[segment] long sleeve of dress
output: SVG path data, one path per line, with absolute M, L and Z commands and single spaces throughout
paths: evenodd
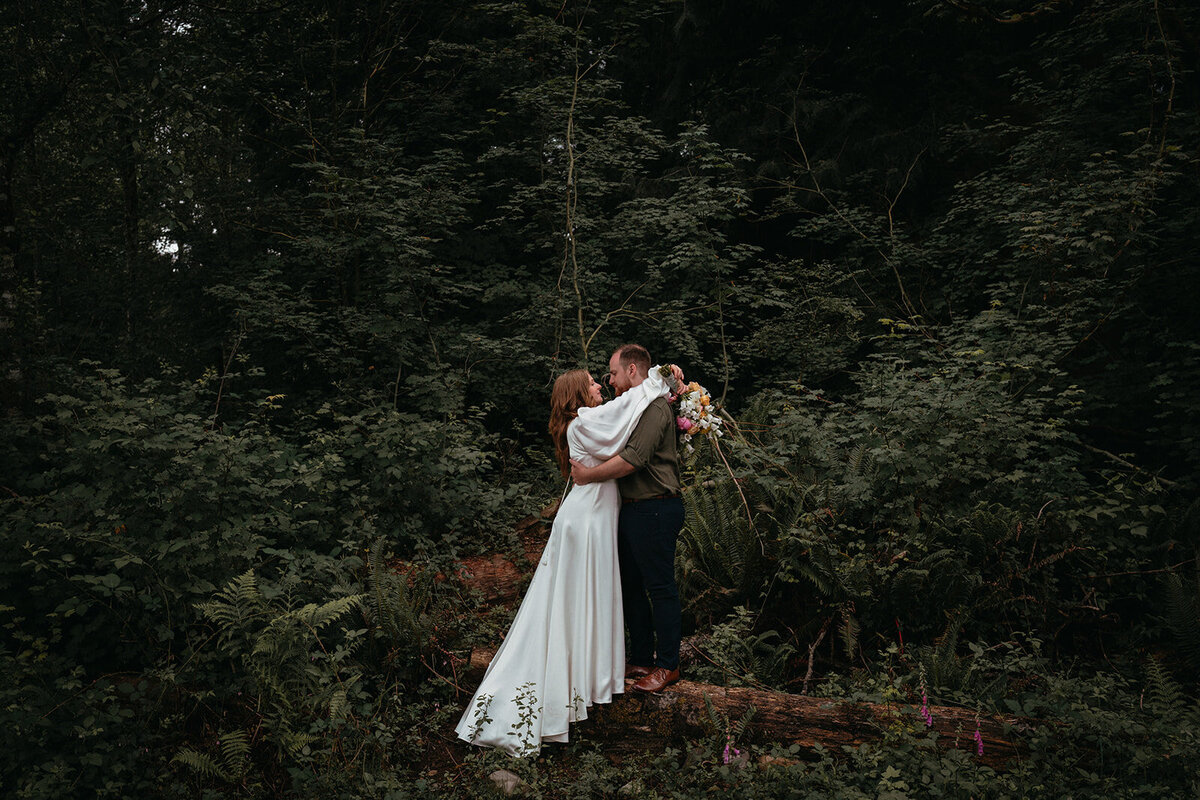
M 571 457 L 588 466 L 597 465 L 620 453 L 642 414 L 654 399 L 670 394 L 669 389 L 657 367 L 652 367 L 647 378 L 640 384 L 632 388 L 613 400 L 596 407 L 579 409 L 577 418 L 572 422 L 568 430 L 568 440 Z

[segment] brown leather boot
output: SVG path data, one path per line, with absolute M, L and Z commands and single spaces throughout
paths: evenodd
M 626 679 L 637 679 L 648 675 L 653 671 L 651 667 L 636 665 L 626 662 L 625 667 L 624 675 Z
M 632 689 L 639 692 L 652 693 L 660 691 L 668 685 L 678 682 L 680 678 L 680 670 L 677 668 L 673 670 L 668 670 L 664 668 L 656 668 L 632 685 Z

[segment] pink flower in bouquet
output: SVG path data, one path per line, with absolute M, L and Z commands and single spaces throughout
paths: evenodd
M 678 416 L 676 422 L 679 430 L 685 432 L 689 431 L 693 426 L 692 421 L 686 417 Z

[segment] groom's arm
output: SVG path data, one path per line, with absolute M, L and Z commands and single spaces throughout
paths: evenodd
M 589 468 L 572 460 L 572 478 L 577 485 L 581 485 L 624 477 L 646 466 L 658 446 L 665 431 L 674 429 L 669 425 L 671 410 L 667 404 L 655 401 L 645 410 L 631 434 L 623 451 L 602 464 Z
M 595 467 L 587 467 L 571 459 L 572 470 L 571 474 L 575 485 L 586 485 L 591 483 L 607 481 L 623 477 L 634 472 L 636 468 L 618 454 L 602 464 Z

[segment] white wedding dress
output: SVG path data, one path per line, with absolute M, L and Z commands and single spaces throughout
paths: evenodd
M 498 748 L 518 757 L 538 752 L 542 742 L 567 742 L 569 724 L 587 718 L 587 709 L 594 703 L 607 703 L 624 689 L 624 632 L 616 537 L 620 499 L 615 480 L 573 487 L 559 507 L 547 543 L 520 609 L 455 730 L 460 738 L 477 745 Z M 647 379 L 612 401 L 593 408 L 583 407 L 567 429 L 570 457 L 588 466 L 597 465 L 620 453 L 644 410 L 653 400 L 669 392 L 657 368 L 652 368 Z

